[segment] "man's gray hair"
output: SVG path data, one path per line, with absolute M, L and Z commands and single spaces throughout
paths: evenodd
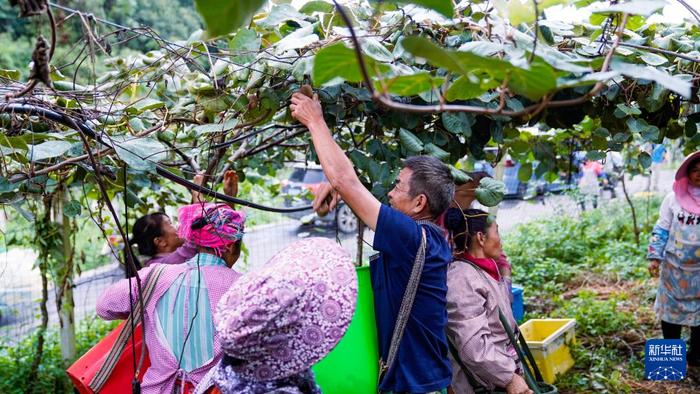
M 412 170 L 412 175 L 410 181 L 409 196 L 414 197 L 423 194 L 427 197 L 429 210 L 433 218 L 437 217 L 447 210 L 454 196 L 455 186 L 453 177 L 449 168 L 438 159 L 431 156 L 412 156 L 404 160 L 404 167 Z

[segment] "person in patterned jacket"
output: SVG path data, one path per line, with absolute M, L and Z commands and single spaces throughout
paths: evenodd
M 664 339 L 680 339 L 683 326 L 689 326 L 691 331 L 690 346 L 687 356 L 688 365 L 694 367 L 700 366 L 700 152 L 695 152 L 687 157 L 676 172 L 673 190 L 664 199 L 661 205 L 659 218 L 653 229 L 650 243 L 648 248 L 649 270 L 652 277 L 660 277 L 654 309 L 661 322 Z

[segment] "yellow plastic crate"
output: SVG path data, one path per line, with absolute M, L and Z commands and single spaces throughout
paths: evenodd
M 544 381 L 551 384 L 555 382 L 557 375 L 565 372 L 573 366 L 574 362 L 567 344 L 575 343 L 575 331 L 576 321 L 573 319 L 532 319 L 519 326 L 520 330 L 525 339 L 542 374 Z

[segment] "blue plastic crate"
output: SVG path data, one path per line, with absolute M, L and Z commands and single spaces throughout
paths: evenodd
M 518 285 L 512 285 L 512 289 L 513 301 L 511 305 L 514 317 L 516 321 L 521 322 L 524 316 L 524 306 L 523 291 L 523 287 Z

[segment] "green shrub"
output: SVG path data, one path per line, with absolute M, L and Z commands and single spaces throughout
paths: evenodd
M 629 206 L 623 202 L 613 203 L 595 210 L 586 212 L 577 217 L 569 216 L 556 216 L 521 225 L 504 236 L 504 248 L 513 266 L 513 279 L 515 283 L 524 285 L 528 295 L 544 296 L 556 294 L 563 286 L 577 275 L 593 272 L 616 279 L 632 280 L 646 277 L 646 247 L 651 229 L 657 218 L 660 199 L 655 197 L 648 200 L 635 200 L 640 228 L 640 246 L 636 245 Z
M 618 306 L 623 302 L 624 297 L 618 295 L 606 300 L 598 300 L 595 293 L 585 290 L 578 293 L 574 299 L 557 302 L 561 306 L 551 313 L 551 317 L 564 318 L 572 318 L 576 319 L 577 325 L 576 330 L 578 335 L 593 336 L 611 334 L 623 331 L 627 329 L 635 323 L 633 314 L 619 309 Z
M 575 368 L 567 374 L 560 375 L 556 384 L 560 392 L 570 392 L 575 393 L 584 392 L 607 393 L 631 393 L 632 389 L 622 380 L 623 372 L 629 372 L 625 367 L 615 349 L 597 346 L 584 347 L 579 344 L 571 344 L 570 348 L 572 355 L 575 360 Z M 635 370 L 644 369 L 636 355 L 634 359 L 627 362 L 635 366 Z M 637 379 L 642 380 L 641 374 Z
M 37 345 L 37 333 L 15 344 L 8 343 L 6 339 L 0 340 L 0 393 L 22 393 L 29 392 L 29 376 Z M 72 392 L 70 383 L 63 367 L 60 345 L 60 338 L 57 329 L 49 329 L 46 333 L 42 361 L 39 367 L 38 375 L 34 382 L 34 393 L 67 393 Z M 118 322 L 105 322 L 97 318 L 86 318 L 78 325 L 76 335 L 76 350 L 78 355 L 82 355 L 99 341 L 103 337 L 116 326 Z
M 636 285 L 648 278 L 646 255 L 646 249 L 650 231 L 658 216 L 660 198 L 634 200 L 640 229 L 640 245 L 636 245 L 629 206 L 623 201 L 583 213 L 578 217 L 561 215 L 521 225 L 504 236 L 504 246 L 513 266 L 513 281 L 525 287 L 527 318 L 576 318 L 577 343 L 570 345 L 575 364 L 573 369 L 559 378 L 556 384 L 561 392 L 633 393 L 628 384 L 629 379 L 643 380 L 643 350 L 638 343 L 634 349 L 625 341 L 623 333 L 652 336 L 650 320 L 654 286 L 648 283 L 641 287 Z M 600 297 L 596 289 L 609 286 L 604 297 Z M 637 289 L 632 293 L 626 293 L 624 289 Z

